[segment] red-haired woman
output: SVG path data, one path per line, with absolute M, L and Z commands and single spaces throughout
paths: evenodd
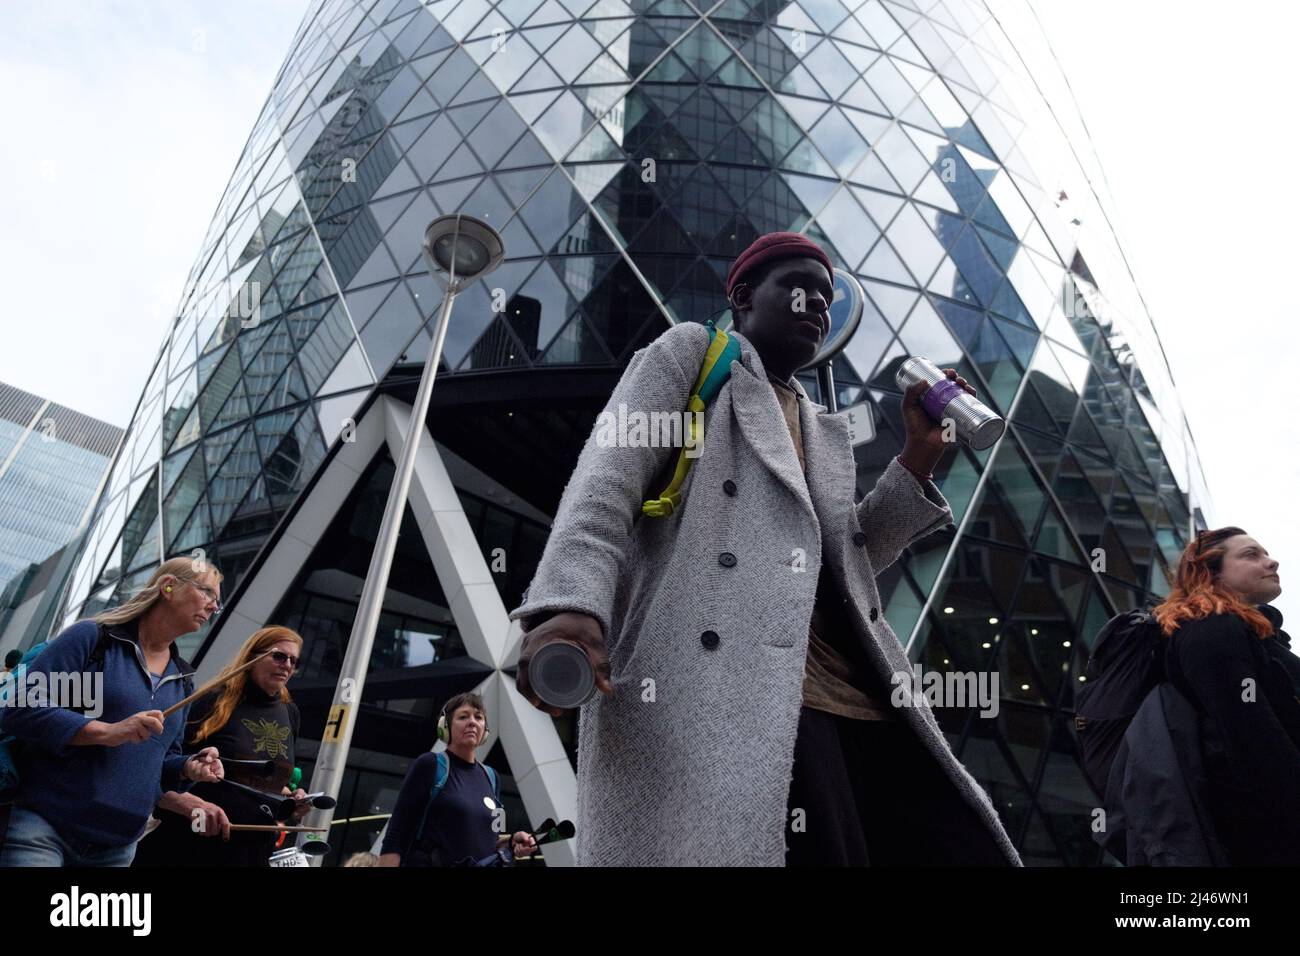
M 1183 552 L 1171 592 L 1153 613 L 1166 637 L 1165 676 L 1192 702 L 1198 713 L 1209 808 L 1215 832 L 1232 865 L 1300 864 L 1300 703 L 1296 696 L 1296 666 L 1280 632 L 1281 614 L 1267 605 L 1281 593 L 1279 564 L 1258 541 L 1236 526 L 1201 533 Z
M 224 674 L 260 657 L 260 661 L 194 703 L 184 738 L 220 748 L 221 755 L 233 761 L 226 768 L 226 779 L 275 795 L 290 795 L 286 786 L 292 773 L 300 715 L 285 686 L 297 667 L 303 639 L 289 628 L 274 626 L 261 629 L 248 638 Z M 228 824 L 273 824 L 256 797 L 227 784 L 203 784 L 184 792 L 165 793 L 157 808 L 160 825 L 139 843 L 135 865 L 267 866 L 274 847 L 274 832 L 230 832 Z M 244 765 L 238 761 L 270 761 L 270 772 Z M 310 805 L 302 801 L 291 824 L 310 810 Z M 306 795 L 300 790 L 291 795 L 300 798 Z

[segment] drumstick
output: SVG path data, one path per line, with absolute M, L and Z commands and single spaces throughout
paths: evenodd
M 222 684 L 234 676 L 250 667 L 272 652 L 268 651 L 242 665 L 229 673 L 216 677 L 191 694 L 162 712 L 164 720 L 173 713 L 207 693 L 214 688 Z
M 329 828 L 321 827 L 295 826 L 259 825 L 251 824 L 230 824 L 231 831 L 290 832 L 324 832 Z

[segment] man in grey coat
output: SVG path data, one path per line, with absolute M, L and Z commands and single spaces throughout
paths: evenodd
M 942 430 L 922 410 L 920 384 L 903 397 L 906 444 L 864 499 L 856 502 L 856 469 L 845 420 L 810 401 L 794 374 L 814 356 L 829 326 L 832 266 L 822 248 L 799 234 L 774 233 L 761 237 L 734 262 L 727 285 L 741 357 L 703 417 L 703 448 L 683 484 L 681 505 L 665 518 L 642 517 L 641 503 L 659 492 L 679 449 L 634 440 L 610 442 L 593 428 L 562 497 L 542 558 L 522 604 L 510 614 L 526 631 L 516 686 L 536 706 L 558 716 L 531 691 L 527 661 L 546 643 L 563 639 L 585 647 L 601 691 L 579 713 L 577 859 L 581 865 L 737 865 L 1021 862 L 986 794 L 954 756 L 925 700 L 902 688 L 890 694 L 891 675 L 911 673 L 911 664 L 883 615 L 874 579 L 910 543 L 949 523 L 952 512 L 928 474 L 945 450 Z M 681 413 L 686 407 L 711 337 L 705 325 L 682 322 L 633 355 L 604 412 Z

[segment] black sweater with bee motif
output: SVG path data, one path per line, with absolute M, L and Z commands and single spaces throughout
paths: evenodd
M 289 781 L 294 765 L 294 751 L 300 720 L 297 705 L 266 694 L 249 680 L 243 695 L 225 724 L 201 739 L 196 733 L 217 704 L 218 693 L 208 694 L 192 705 L 185 733 L 185 752 L 192 753 L 209 746 L 216 746 L 222 758 L 273 761 L 269 775 L 228 763 L 223 764 L 226 778 L 277 796 Z M 161 825 L 138 844 L 136 865 L 266 865 L 273 848 L 274 833 L 232 833 L 230 842 L 193 833 L 190 818 L 157 808 L 154 815 L 162 820 Z M 192 786 L 189 792 L 224 809 L 231 823 L 271 824 L 276 821 L 261 810 L 260 800 L 224 783 L 199 783 Z

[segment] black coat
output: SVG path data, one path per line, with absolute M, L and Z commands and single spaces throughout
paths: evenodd
M 1164 664 L 1167 681 L 1150 694 L 1128 729 L 1113 766 L 1106 793 L 1107 827 L 1096 839 L 1131 865 L 1300 865 L 1300 659 L 1291 653 L 1289 636 L 1281 629 L 1282 615 L 1268 605 L 1259 607 L 1274 626 L 1275 635 L 1262 640 L 1236 615 L 1218 614 L 1184 624 L 1166 643 Z
M 1114 759 L 1106 789 L 1104 827 L 1094 835 L 1097 842 L 1129 866 L 1228 866 L 1227 854 L 1217 838 L 1208 803 L 1206 778 L 1201 760 L 1198 718 L 1194 705 L 1169 682 L 1162 682 L 1148 694 L 1129 726 Z
M 1289 675 L 1296 695 L 1300 697 L 1300 656 L 1293 652 L 1289 635 L 1282 629 L 1283 617 L 1280 611 L 1270 605 L 1262 605 L 1257 608 L 1267 616 L 1275 629 L 1274 638 L 1263 642 L 1265 649 L 1276 662 L 1280 664 Z
M 1278 636 L 1262 640 L 1239 616 L 1219 613 L 1181 626 L 1168 642 L 1165 658 L 1166 676 L 1196 707 L 1207 786 L 1207 798 L 1216 831 L 1233 865 L 1300 865 L 1300 708 L 1290 652 Z M 1264 613 L 1280 626 L 1281 614 L 1269 606 Z

